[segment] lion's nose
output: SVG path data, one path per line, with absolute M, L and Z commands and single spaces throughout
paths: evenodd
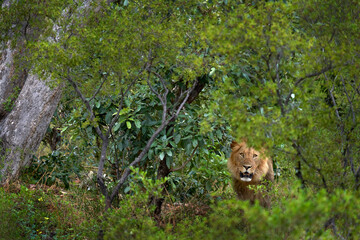
M 246 171 L 252 167 L 251 165 L 243 165 L 243 167 L 244 167 Z

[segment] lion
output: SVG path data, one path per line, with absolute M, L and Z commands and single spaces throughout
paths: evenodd
M 232 175 L 233 179 L 233 187 L 237 195 L 240 200 L 248 200 L 253 203 L 257 200 L 259 200 L 261 206 L 268 208 L 270 207 L 270 200 L 266 193 L 265 195 L 263 187 L 254 191 L 254 187 L 261 186 L 265 186 L 265 190 L 267 188 L 268 182 L 274 182 L 274 177 L 273 164 L 271 159 L 262 155 L 262 152 L 256 151 L 255 149 L 247 147 L 246 142 L 236 143 L 238 142 L 233 141 L 231 145 L 232 152 L 227 164 L 228 168 Z

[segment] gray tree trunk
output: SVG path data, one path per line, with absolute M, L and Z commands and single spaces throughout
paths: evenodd
M 22 74 L 13 77 L 14 73 L 19 71 L 15 69 L 14 58 L 14 50 L 8 48 L 1 54 L 0 67 L 0 168 L 0 184 L 17 177 L 21 168 L 29 164 L 32 154 L 37 150 L 50 122 L 52 117 L 61 97 L 61 86 L 52 89 L 47 85 L 45 81 L 41 81 L 37 76 L 31 74 L 27 74 L 27 70 L 21 70 Z
M 9 43 L 7 48 L 2 52 L 0 48 L 0 185 L 17 177 L 21 169 L 25 166 L 29 164 L 32 156 L 38 148 L 44 136 L 59 102 L 62 94 L 63 84 L 55 88 L 50 88 L 45 81 L 41 80 L 35 75 L 29 73 L 26 63 L 20 61 L 14 60 L 16 55 L 26 51 L 19 50 L 23 47 L 21 38 L 17 43 L 20 49 L 11 49 Z M 92 0 L 80 0 L 78 8 L 73 15 L 74 19 L 84 15 L 84 10 L 88 10 Z M 41 31 L 34 26 L 30 26 L 26 23 L 15 23 L 20 24 L 27 34 L 31 34 L 34 39 L 42 35 Z M 4 0 L 1 7 L 11 7 L 12 0 Z M 61 29 L 56 25 L 52 29 L 58 33 Z M 65 8 L 62 17 L 69 17 Z

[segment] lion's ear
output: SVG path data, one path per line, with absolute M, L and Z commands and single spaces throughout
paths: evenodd
M 231 145 L 230 145 L 232 150 L 234 150 L 234 148 L 238 145 L 239 145 L 236 141 L 232 141 Z

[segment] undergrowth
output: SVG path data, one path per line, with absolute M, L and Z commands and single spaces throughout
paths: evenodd
M 218 191 L 210 202 L 202 202 L 191 199 L 187 202 L 173 202 L 169 198 L 164 205 L 161 218 L 155 218 L 153 214 L 154 207 L 148 203 L 151 196 L 158 196 L 161 192 L 160 186 L 163 180 L 151 180 L 146 178 L 146 174 L 137 171 L 135 179 L 130 186 L 130 193 L 121 197 L 119 206 L 104 213 L 104 199 L 95 193 L 80 189 L 75 185 L 66 190 L 58 187 L 39 186 L 14 183 L 0 189 L 0 239 L 150 239 L 282 239 L 358 239 L 360 235 L 360 200 L 357 193 L 336 189 L 332 195 L 322 190 L 318 191 L 305 190 L 295 183 L 287 188 L 282 185 L 286 183 L 278 183 L 274 185 L 272 209 L 268 210 L 261 207 L 257 203 L 253 206 L 246 202 L 239 201 L 234 198 L 221 198 Z M 277 191 L 278 186 L 282 187 L 281 191 Z

